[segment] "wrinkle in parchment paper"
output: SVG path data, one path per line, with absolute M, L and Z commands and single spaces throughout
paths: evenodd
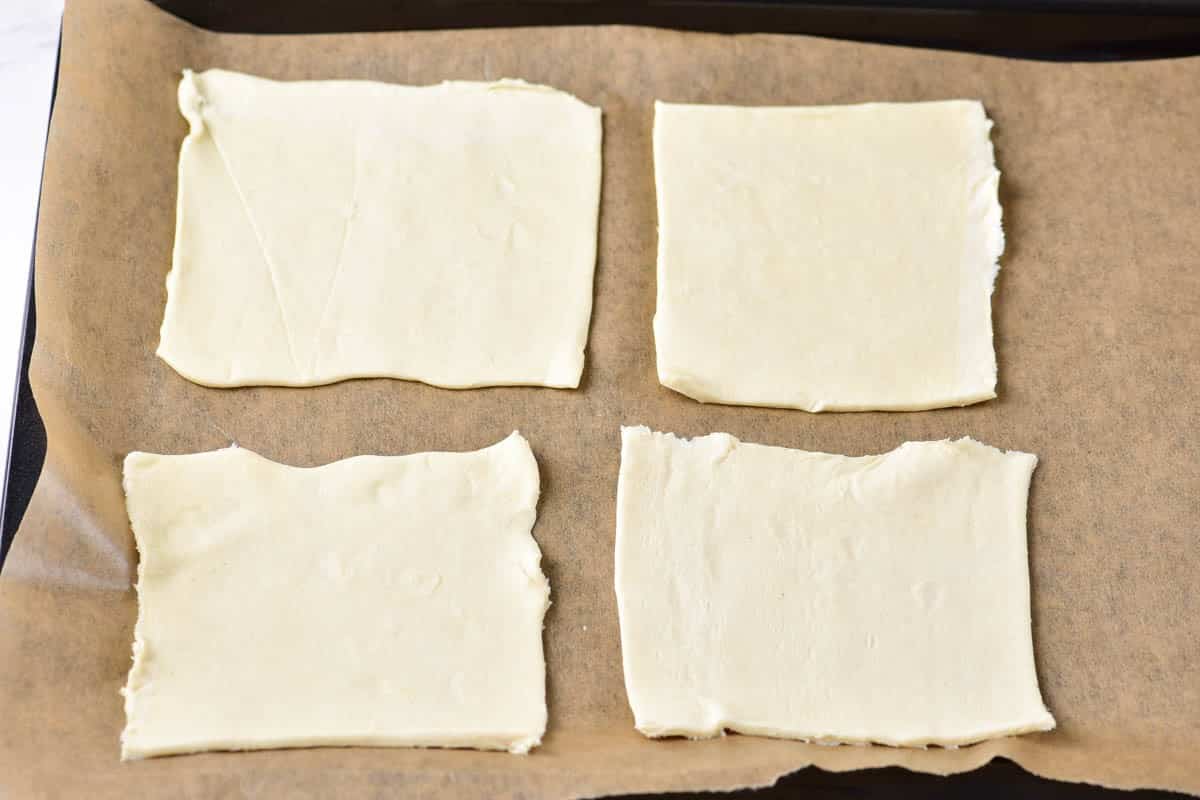
M 1048 777 L 1125 787 L 1150 786 L 1200 792 L 1199 584 L 1200 455 L 1197 446 L 1200 320 L 1200 183 L 1190 178 L 1200 166 L 1200 59 L 1118 64 L 1051 64 L 782 36 L 733 37 L 620 27 L 424 32 L 303 37 L 215 35 L 196 30 L 139 0 L 74 0 L 66 13 L 60 83 L 47 160 L 37 255 L 38 340 L 30 374 L 50 439 L 45 471 L 0 580 L 0 796 L 360 796 L 422 793 L 480 797 L 571 796 L 764 784 L 807 763 L 838 770 L 893 764 L 935 773 L 966 771 L 999 754 Z M 404 381 L 362 380 L 311 389 L 209 389 L 188 383 L 155 356 L 173 240 L 176 159 L 187 126 L 175 107 L 177 81 L 183 68 L 224 67 L 276 78 L 361 78 L 417 84 L 516 77 L 561 88 L 604 110 L 604 184 L 594 308 L 583 383 L 578 391 L 508 387 L 455 393 Z M 520 428 L 537 454 L 543 483 L 536 528 L 555 602 L 545 628 L 550 724 L 544 746 L 525 757 L 461 751 L 332 749 L 189 756 L 119 763 L 120 702 L 135 617 L 132 541 L 120 488 L 120 461 L 127 451 L 192 452 L 239 443 L 280 462 L 308 466 L 358 454 L 477 449 Z M 744 440 L 852 455 L 885 452 L 904 441 L 969 435 L 999 447 L 1038 453 L 1029 520 L 1034 635 L 1040 683 L 1058 729 L 954 750 L 827 747 L 744 736 L 702 742 L 646 740 L 635 732 L 623 689 L 612 568 L 620 424 L 640 424 L 689 436 L 724 430 Z M 969 408 L 906 414 L 809 415 L 802 412 L 700 405 L 657 385 L 653 356 L 655 221 L 651 139 L 652 101 L 804 104 L 980 98 L 993 119 L 1008 247 L 993 298 L 1000 398 Z

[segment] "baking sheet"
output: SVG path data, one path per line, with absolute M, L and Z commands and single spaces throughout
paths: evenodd
M 205 34 L 138 0 L 72 0 L 66 14 L 59 94 L 51 129 L 37 252 L 38 338 L 30 374 L 50 439 L 45 470 L 0 582 L 0 793 L 103 797 L 209 795 L 363 796 L 397 791 L 484 797 L 559 796 L 762 784 L 809 763 L 836 770 L 892 764 L 938 773 L 967 770 L 1001 754 L 1048 778 L 1200 791 L 1200 629 L 1200 530 L 1200 462 L 1195 430 L 1200 369 L 1192 352 L 1200 338 L 1200 181 L 1200 59 L 1120 64 L 1050 64 L 781 36 L 736 37 L 612 27 L 266 37 Z M 187 383 L 155 357 L 173 236 L 176 156 L 186 126 L 174 107 L 179 70 L 213 65 L 278 78 L 364 78 L 411 83 L 516 77 L 560 87 L 605 110 L 604 181 L 595 307 L 581 390 L 506 388 L 456 392 L 400 381 L 364 380 L 311 389 L 208 389 Z M 611 568 L 620 424 L 641 424 L 690 436 L 721 429 L 748 441 L 851 454 L 883 452 L 906 440 L 970 435 L 994 445 L 1038 453 L 1029 525 L 1035 640 L 1041 684 L 1058 730 L 954 750 L 827 747 L 741 736 L 703 742 L 645 740 L 634 731 L 623 689 Z M 476 449 L 516 429 L 526 434 L 539 460 L 544 487 L 535 528 L 554 598 L 546 629 L 550 725 L 544 746 L 527 757 L 457 751 L 330 749 L 190 756 L 120 764 L 121 685 L 130 662 L 135 554 L 120 492 L 120 460 L 127 451 L 190 452 L 238 443 L 286 464 L 313 465 L 357 454 Z M 653 356 L 655 217 L 650 138 L 653 101 L 805 104 L 981 98 L 993 119 L 1008 243 L 994 301 L 1000 399 L 969 408 L 906 414 L 829 414 L 700 405 L 657 385 Z
M 6 488 L 10 466 L 19 472 L 18 458 L 9 459 L 16 428 L 18 398 L 23 361 L 30 272 L 43 161 L 55 76 L 62 7 L 61 0 L 14 0 L 7 5 L 0 28 L 0 108 L 4 108 L 5 122 L 0 127 L 0 240 L 0 565 L 4 560 L 10 531 Z

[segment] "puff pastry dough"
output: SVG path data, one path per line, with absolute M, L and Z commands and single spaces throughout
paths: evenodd
M 872 742 L 893 745 L 959 745 L 991 737 L 1050 729 L 1055 725 L 1039 694 L 1032 649 L 1025 518 L 1028 487 L 1036 456 L 999 450 L 968 439 L 908 443 L 887 454 L 855 458 L 742 443 L 720 432 L 689 441 L 641 428 L 624 428 L 618 493 L 616 583 L 626 686 L 638 730 L 649 736 L 710 737 L 728 731 L 829 742 Z
M 601 112 L 560 91 L 515 81 L 410 87 L 359 81 L 277 82 L 219 70 L 185 74 L 179 88 L 179 107 L 191 126 L 180 152 L 177 231 L 158 354 L 186 378 L 209 386 L 313 385 L 366 376 L 406 378 L 451 388 L 497 385 L 578 386 L 591 309 L 601 171 Z
M 125 461 L 125 490 L 140 558 L 134 661 L 124 693 L 127 724 L 121 740 L 124 759 L 200 751 L 338 745 L 467 747 L 525 752 L 539 743 L 546 724 L 542 627 L 549 591 L 531 532 L 539 490 L 538 467 L 526 441 L 516 433 L 494 446 L 470 453 L 424 453 L 399 457 L 362 456 L 307 470 L 277 464 L 241 448 L 177 456 L 131 453 Z
M 702 402 L 802 408 L 809 411 L 915 410 L 975 403 L 995 396 L 996 363 L 993 349 L 990 300 L 1003 238 L 989 121 L 978 101 L 828 107 L 750 108 L 656 104 L 654 137 L 659 227 L 657 314 L 654 322 L 660 383 Z

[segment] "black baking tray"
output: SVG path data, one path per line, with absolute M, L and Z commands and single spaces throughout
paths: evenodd
M 220 31 L 273 34 L 577 24 L 633 24 L 706 31 L 794 33 L 1049 60 L 1094 61 L 1200 55 L 1200 0 L 958 0 L 822 3 L 799 0 L 417 0 L 154 0 L 156 5 L 199 26 Z M 1157 791 L 1124 792 L 1038 779 L 1007 760 L 998 760 L 972 772 L 944 778 L 890 768 L 835 774 L 811 768 L 791 774 L 769 789 L 718 794 L 637 795 L 630 798 L 876 798 L 1025 797 L 1070 800 L 1146 800 L 1185 796 Z M 45 433 L 28 381 L 28 368 L 36 327 L 31 277 L 9 469 L 0 499 L 3 521 L 0 568 L 43 466 L 46 444 Z

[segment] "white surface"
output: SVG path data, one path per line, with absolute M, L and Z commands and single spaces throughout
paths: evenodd
M 1026 542 L 1026 503 L 1035 455 L 1002 451 L 970 440 L 907 443 L 887 454 L 855 458 L 748 444 L 720 432 L 688 441 L 642 428 L 624 428 L 618 492 L 616 582 L 626 686 L 638 729 L 649 736 L 711 737 L 729 729 L 752 734 L 833 742 L 875 742 L 892 745 L 963 744 L 990 737 L 1051 729 L 1055 722 L 1042 703 L 1034 668 Z
M 905 104 L 875 103 L 855 106 L 752 108 L 655 104 L 654 147 L 659 219 L 658 302 L 654 326 L 661 383 L 700 401 L 799 408 L 811 411 L 915 410 L 968 404 L 995 397 L 996 365 L 992 342 L 990 299 L 1003 239 L 989 121 L 978 101 L 947 101 Z
M 531 534 L 540 485 L 537 464 L 527 442 L 516 432 L 495 446 L 469 453 L 424 453 L 399 457 L 358 457 L 311 469 L 289 468 L 238 448 L 179 457 L 131 453 L 124 462 L 128 507 L 140 556 L 134 664 L 128 679 L 123 756 L 129 758 L 205 750 L 342 745 L 470 747 L 524 752 L 539 743 L 547 723 L 542 628 L 549 590 Z
M 0 481 L 7 473 L 7 462 L 33 242 L 36 213 L 62 9 L 61 0 L 5 0 L 0 5 Z
M 206 385 L 312 385 L 371 375 L 406 378 L 451 388 L 499 385 L 578 386 L 592 303 L 600 182 L 601 111 L 557 90 L 511 81 L 411 87 L 361 81 L 277 82 L 212 69 L 199 74 L 186 73 L 179 90 L 180 108 L 192 126 L 180 152 L 178 225 L 159 354 L 185 377 Z

